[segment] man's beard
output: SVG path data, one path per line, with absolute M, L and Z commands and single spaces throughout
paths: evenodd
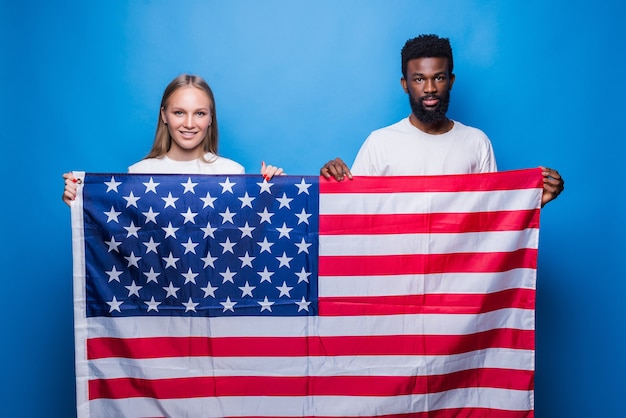
M 430 95 L 422 97 L 417 100 L 415 100 L 409 91 L 409 99 L 411 107 L 413 113 L 421 122 L 430 124 L 431 123 L 439 122 L 445 120 L 450 98 L 450 93 L 443 96 L 435 95 Z M 426 110 L 423 105 L 422 101 L 425 99 L 431 99 L 435 98 L 439 100 L 438 105 L 432 110 Z

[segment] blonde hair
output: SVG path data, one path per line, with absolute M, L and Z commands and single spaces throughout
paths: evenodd
M 162 98 L 158 114 L 156 131 L 153 144 L 151 150 L 145 158 L 157 158 L 166 154 L 169 150 L 171 146 L 172 140 L 167 126 L 162 119 L 161 114 L 161 109 L 167 109 L 169 98 L 179 89 L 185 87 L 192 86 L 205 92 L 209 98 L 210 102 L 210 110 L 212 122 L 202 143 L 204 154 L 208 152 L 218 155 L 218 126 L 215 107 L 215 102 L 213 93 L 207 82 L 198 75 L 182 74 L 171 81 L 165 89 Z

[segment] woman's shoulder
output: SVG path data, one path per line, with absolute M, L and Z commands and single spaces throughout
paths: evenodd
M 226 157 L 220 156 L 215 155 L 211 153 L 207 153 L 204 158 L 205 164 L 210 171 L 215 174 L 244 174 L 245 172 L 244 166 L 235 161 Z

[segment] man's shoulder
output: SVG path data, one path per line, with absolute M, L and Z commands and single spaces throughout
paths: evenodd
M 410 131 L 411 125 L 409 121 L 408 117 L 407 117 L 395 123 L 376 129 L 371 132 L 372 135 L 385 134 L 396 132 L 405 132 Z

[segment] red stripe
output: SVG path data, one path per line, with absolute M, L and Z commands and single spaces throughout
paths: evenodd
M 540 209 L 528 210 L 490 212 L 462 213 L 402 214 L 356 215 L 319 215 L 319 235 L 342 235 L 347 233 L 351 235 L 364 234 L 397 234 L 420 233 L 452 233 L 502 231 L 519 231 L 529 228 L 539 228 Z
M 537 264 L 537 249 L 523 248 L 512 252 L 464 253 L 432 254 L 385 255 L 355 256 L 319 256 L 318 269 L 319 276 L 363 276 L 446 273 L 491 272 L 503 272 L 518 268 L 530 268 L 535 269 Z
M 487 417 L 508 418 L 534 418 L 534 411 L 516 411 L 485 408 L 469 408 L 458 408 L 435 410 L 429 410 L 425 412 L 419 412 L 395 414 L 377 415 L 368 416 L 360 415 L 363 418 L 483 418 Z M 318 416 L 269 416 L 263 415 L 263 418 L 323 418 Z M 237 418 L 262 418 L 259 416 L 239 416 L 238 414 Z M 228 418 L 236 418 L 234 417 L 225 417 Z
M 470 387 L 482 387 L 518 390 L 530 390 L 533 385 L 533 371 L 506 369 L 484 369 L 465 370 L 443 375 L 417 376 L 229 376 L 156 379 L 122 378 L 89 380 L 89 399 L 120 399 L 138 397 L 166 399 L 237 396 L 397 396 L 432 393 Z
M 543 187 L 543 179 L 540 168 L 516 170 L 494 173 L 470 174 L 435 176 L 356 176 L 351 180 L 345 180 L 339 183 L 333 179 L 328 180 L 321 176 L 319 184 L 321 194 L 344 193 L 392 193 L 415 192 L 446 192 L 471 191 L 517 190 Z
M 87 356 L 89 360 L 105 358 L 127 358 L 140 359 L 186 357 L 284 357 L 375 355 L 450 355 L 490 348 L 508 348 L 528 350 L 534 349 L 534 331 L 503 328 L 465 335 L 392 335 L 313 337 L 222 337 L 218 338 L 198 337 L 164 337 L 142 338 L 92 338 L 87 340 Z
M 506 308 L 535 309 L 535 289 L 508 289 L 502 291 L 486 294 L 442 294 L 408 295 L 358 297 L 327 297 L 319 299 L 319 316 L 355 316 L 378 315 L 417 314 L 480 314 Z

